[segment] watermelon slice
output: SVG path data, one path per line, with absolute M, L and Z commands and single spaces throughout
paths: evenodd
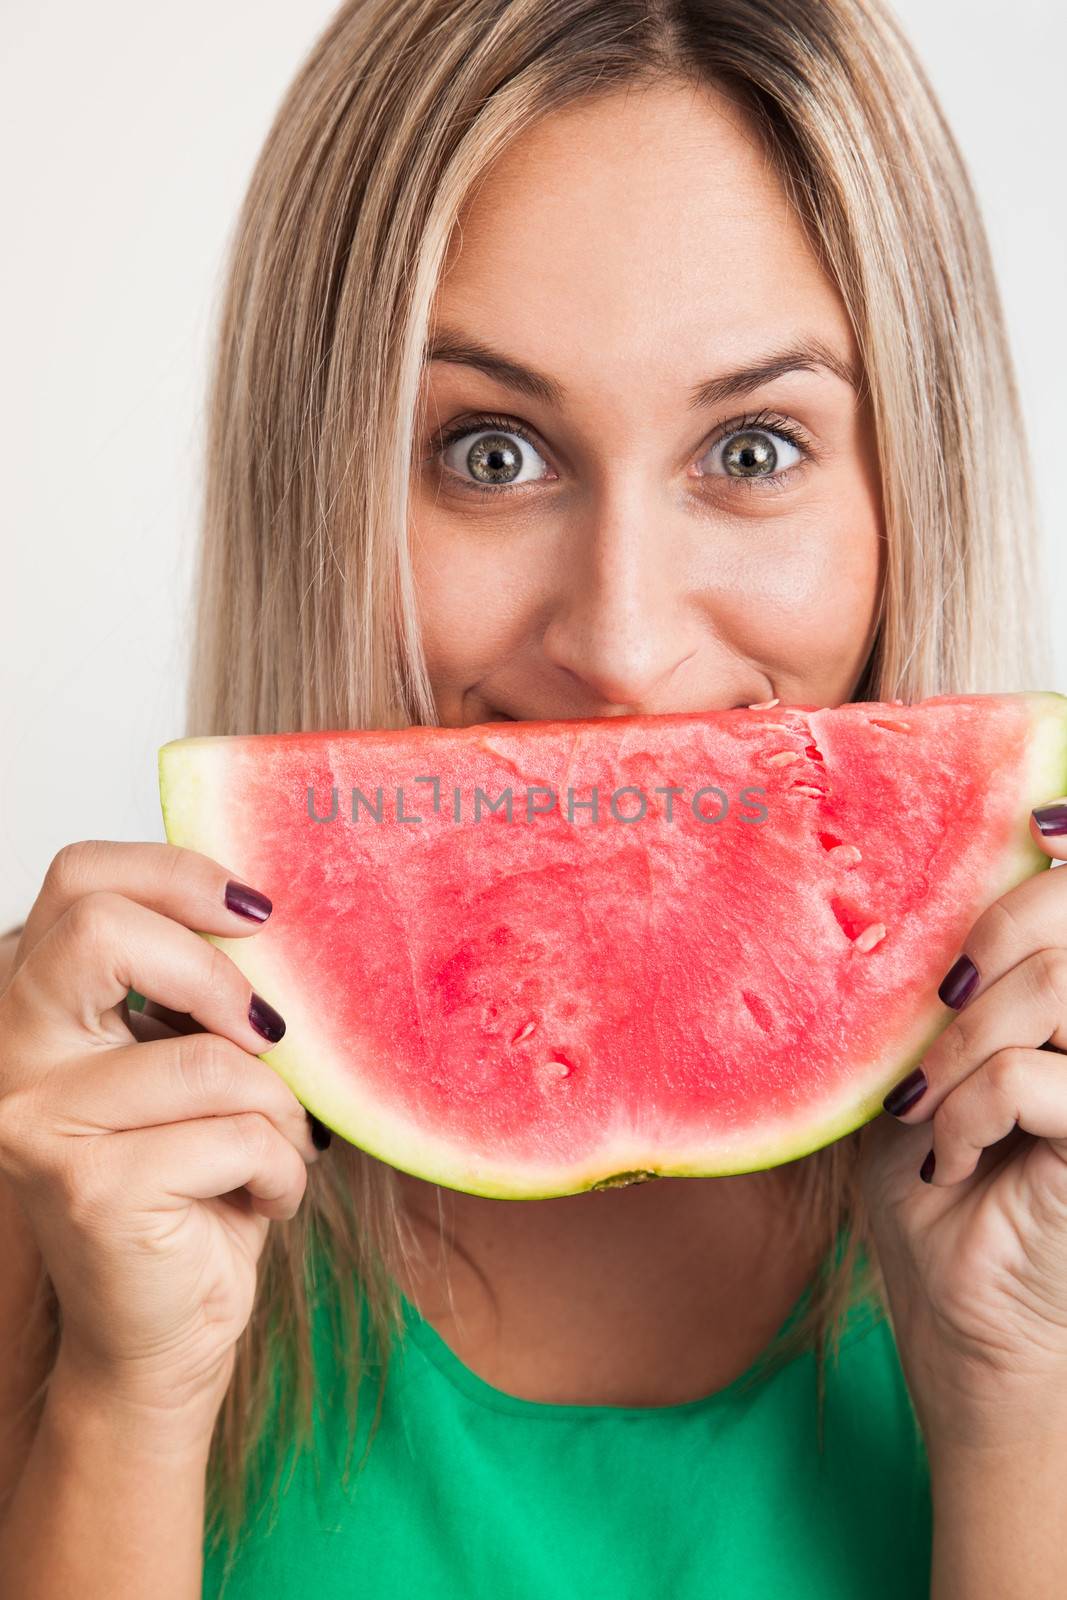
M 766 1168 L 809 1153 L 865 1123 L 953 1015 L 935 992 L 978 914 L 1009 888 L 1050 864 L 1029 835 L 1028 811 L 1067 792 L 1067 698 L 1037 692 L 820 707 L 771 703 L 745 710 L 433 728 L 178 739 L 159 752 L 166 837 L 211 856 L 275 902 L 269 923 L 248 939 L 213 938 L 288 1023 L 283 1040 L 263 1054 L 308 1108 L 342 1136 L 391 1165 L 453 1189 L 502 1198 L 550 1197 L 666 1175 L 722 1175 Z

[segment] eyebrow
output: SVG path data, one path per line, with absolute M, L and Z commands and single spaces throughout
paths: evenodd
M 788 348 L 771 353 L 743 367 L 700 382 L 690 391 L 689 409 L 698 410 L 742 396 L 793 371 L 827 370 L 859 393 L 861 384 L 858 370 L 817 337 L 809 337 Z M 426 347 L 425 363 L 437 361 L 473 367 L 504 386 L 547 405 L 562 407 L 568 391 L 555 380 L 495 350 L 477 340 L 440 326 Z

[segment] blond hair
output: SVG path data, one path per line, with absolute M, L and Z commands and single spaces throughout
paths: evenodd
M 201 735 L 436 722 L 420 645 L 407 547 L 408 493 L 422 363 L 433 296 L 457 214 L 491 161 L 534 120 L 584 97 L 652 81 L 707 84 L 748 111 L 827 272 L 837 284 L 857 335 L 876 430 L 886 536 L 885 578 L 875 646 L 853 699 L 1034 688 L 1048 672 L 1048 650 L 1031 606 L 1038 551 L 1018 395 L 987 241 L 965 166 L 921 67 L 890 11 L 874 0 L 355 0 L 338 10 L 286 93 L 258 159 L 232 240 L 217 331 L 207 442 L 203 526 L 188 729 Z M 244 1468 L 277 1396 L 271 1447 L 308 1440 L 314 1372 L 308 1312 L 322 1263 L 331 1281 L 352 1426 L 373 1343 L 381 1359 L 373 1437 L 401 1308 L 396 1274 L 409 1249 L 392 1170 L 337 1139 L 329 1158 L 312 1170 L 302 1212 L 270 1230 L 256 1304 L 218 1422 L 209 1473 L 209 1523 L 236 1538 L 245 1510 Z M 803 1224 L 830 1247 L 847 1225 L 848 1249 L 815 1282 L 807 1309 L 779 1356 L 813 1343 L 820 1358 L 834 1346 L 860 1246 L 868 1251 L 867 1293 L 884 1294 L 856 1178 L 855 1134 L 796 1164 Z

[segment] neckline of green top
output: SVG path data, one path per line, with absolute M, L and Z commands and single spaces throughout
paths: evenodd
M 508 1414 L 548 1420 L 574 1420 L 582 1418 L 670 1418 L 728 1407 L 738 1399 L 769 1352 L 775 1349 L 804 1312 L 810 1300 L 813 1286 L 807 1285 L 769 1343 L 744 1372 L 722 1388 L 689 1401 L 661 1405 L 639 1406 L 543 1402 L 515 1395 L 488 1382 L 466 1365 L 406 1296 L 401 1295 L 405 1331 L 431 1363 L 455 1389 L 483 1407 Z M 869 1331 L 882 1320 L 877 1308 L 865 1299 L 852 1304 L 840 1342 L 842 1346 Z M 845 1241 L 843 1229 L 834 1249 L 838 1260 Z

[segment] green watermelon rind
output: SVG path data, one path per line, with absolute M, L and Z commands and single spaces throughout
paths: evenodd
M 351 1045 L 332 1069 L 322 1067 L 332 1050 L 301 994 L 271 962 L 271 950 L 253 933 L 240 939 L 201 935 L 229 954 L 255 990 L 284 1012 L 288 1031 L 281 1042 L 261 1055 L 314 1115 L 374 1158 L 440 1186 L 497 1199 L 547 1199 L 654 1177 L 715 1177 L 766 1170 L 810 1154 L 859 1129 L 880 1113 L 887 1090 L 916 1066 L 955 1014 L 934 995 L 912 1023 L 908 1045 L 890 1044 L 881 1062 L 856 1065 L 856 1078 L 864 1092 L 844 1106 L 837 1087 L 832 1114 L 821 1120 L 810 1102 L 803 1109 L 803 1126 L 769 1127 L 763 1140 L 754 1140 L 751 1127 L 739 1137 L 736 1157 L 721 1147 L 714 1163 L 676 1153 L 657 1164 L 646 1136 L 637 1133 L 632 1144 L 601 1145 L 579 1166 L 573 1162 L 554 1171 L 493 1162 L 390 1111 L 372 1093 L 362 1094 Z M 1067 794 L 1067 698 L 1054 692 L 1032 691 L 1025 695 L 1031 706 L 1030 748 L 1018 796 L 1019 825 L 1015 841 L 992 862 L 984 886 L 975 896 L 975 916 L 1009 890 L 1052 863 L 1030 834 L 1029 810 Z M 167 840 L 198 850 L 227 866 L 240 855 L 239 844 L 226 835 L 220 787 L 229 740 L 207 737 L 172 741 L 159 752 L 160 790 Z

